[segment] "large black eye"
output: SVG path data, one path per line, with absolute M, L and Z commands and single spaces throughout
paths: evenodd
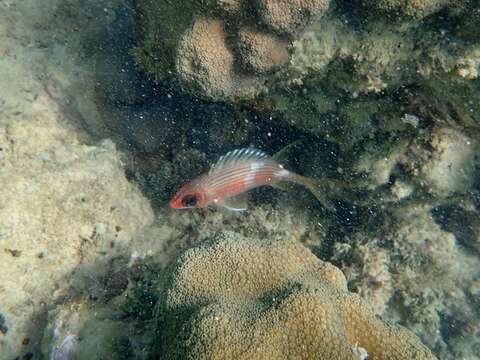
M 194 195 L 186 195 L 182 200 L 182 205 L 186 207 L 195 207 L 197 203 L 197 197 Z

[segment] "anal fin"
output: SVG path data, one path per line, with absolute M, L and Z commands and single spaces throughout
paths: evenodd
M 246 193 L 244 193 L 232 197 L 226 198 L 221 202 L 220 201 L 219 205 L 229 210 L 238 212 L 241 211 L 246 211 L 247 209 L 247 202 L 248 198 Z

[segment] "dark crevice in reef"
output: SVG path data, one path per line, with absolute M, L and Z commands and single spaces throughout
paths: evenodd
M 221 155 L 234 148 L 253 146 L 272 154 L 295 142 L 299 142 L 284 160 L 293 170 L 311 176 L 330 176 L 336 174 L 340 154 L 337 146 L 279 120 L 276 115 L 269 112 L 253 111 L 249 108 L 240 106 L 235 107 L 221 102 L 213 102 L 183 94 L 173 87 L 156 81 L 138 69 L 131 52 L 137 41 L 131 3 L 126 1 L 125 6 L 116 10 L 117 21 L 102 32 L 86 48 L 96 56 L 97 91 L 99 103 L 107 126 L 120 139 L 133 160 L 128 170 L 128 177 L 139 184 L 147 196 L 160 206 L 169 198 L 177 185 L 196 175 Z

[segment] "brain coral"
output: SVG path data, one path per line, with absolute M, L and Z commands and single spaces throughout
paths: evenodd
M 168 279 L 163 300 L 159 307 L 162 353 L 170 359 L 364 359 L 390 360 L 413 359 L 436 359 L 429 350 L 421 344 L 417 338 L 403 328 L 389 325 L 376 318 L 371 309 L 356 295 L 348 292 L 344 275 L 334 266 L 318 259 L 308 249 L 293 241 L 277 240 L 251 240 L 234 233 L 224 232 L 200 246 L 186 251 L 175 263 Z

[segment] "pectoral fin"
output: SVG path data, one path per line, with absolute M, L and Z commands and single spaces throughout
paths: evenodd
M 248 198 L 246 193 L 245 193 L 238 195 L 224 199 L 219 205 L 229 210 L 234 211 L 246 211 L 247 209 L 247 202 Z

